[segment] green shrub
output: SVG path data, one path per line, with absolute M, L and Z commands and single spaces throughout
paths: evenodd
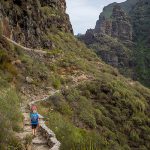
M 0 63 L 3 64 L 4 62 L 8 62 L 9 60 L 8 55 L 4 50 L 0 50 Z
M 3 95 L 5 96 L 0 98 L 1 100 L 0 104 L 1 112 L 4 113 L 4 114 L 9 120 L 12 128 L 14 128 L 19 125 L 17 124 L 22 121 L 22 116 L 20 112 L 19 107 L 20 106 L 19 103 L 20 102 L 15 90 L 13 89 L 11 89 L 7 91 L 6 95 Z
M 54 77 L 52 83 L 52 84 L 55 89 L 59 89 L 61 85 L 61 83 L 60 78 Z
M 103 119 L 102 121 L 103 116 L 102 112 L 98 109 L 95 109 L 94 111 L 96 122 L 98 125 L 102 125 Z
M 98 134 L 90 132 L 87 132 L 84 130 L 76 127 L 67 120 L 61 115 L 58 113 L 54 113 L 54 112 L 49 114 L 49 121 L 48 125 L 54 130 L 57 136 L 57 137 L 61 142 L 61 149 L 64 150 L 68 149 L 73 150 L 80 149 L 78 150 L 83 150 L 84 146 L 87 150 L 98 150 L 98 146 L 100 146 L 100 140 L 99 142 L 100 136 L 99 137 Z M 96 149 L 93 148 L 97 147 L 96 148 Z
M 93 114 L 92 114 L 86 110 L 82 110 L 80 113 L 79 118 L 87 125 L 91 128 L 96 128 L 97 124 L 96 125 L 96 120 Z
M 25 55 L 25 53 L 23 56 L 23 54 L 19 56 L 19 59 L 23 62 L 21 63 L 29 64 L 33 64 L 33 60 L 29 55 Z
M 7 150 L 23 150 L 24 148 L 20 140 L 15 137 L 13 137 L 9 139 L 9 145 L 7 146 Z
M 114 122 L 111 118 L 103 116 L 102 118 L 103 122 L 103 126 L 105 126 L 110 129 L 112 130 L 116 128 L 114 127 L 116 127 Z
M 61 102 L 57 105 L 56 110 L 63 114 L 64 115 L 72 116 L 70 115 L 72 115 L 72 111 L 70 107 L 67 103 L 68 102 L 63 101 L 59 101 Z
M 68 102 L 73 102 L 78 101 L 79 97 L 79 91 L 75 89 L 71 89 L 67 91 L 65 91 L 66 99 Z
M 14 65 L 11 64 L 11 60 L 8 54 L 6 54 L 8 53 L 3 50 L 0 50 L 0 69 L 7 71 L 10 73 L 14 76 L 16 76 L 18 74 L 17 70 Z
M 24 139 L 25 143 L 25 145 L 30 145 L 32 143 L 32 139 L 33 137 L 31 135 L 27 135 Z
M 57 65 L 53 64 L 49 64 L 51 65 L 49 67 L 51 71 L 56 72 L 57 70 Z
M 118 99 L 122 98 L 121 97 L 120 93 L 117 91 L 116 90 L 113 94 L 113 98 Z
M 4 65 L 3 63 L 3 68 L 13 75 L 13 76 L 17 76 L 18 72 L 15 66 L 14 66 L 10 63 L 5 63 Z
M 132 141 L 137 142 L 139 142 L 140 139 L 138 133 L 134 130 L 133 129 L 130 133 L 130 137 Z
M 62 50 L 54 49 L 47 52 L 48 57 L 49 56 L 54 56 L 55 57 L 60 55 L 60 53 L 61 55 L 63 51 Z
M 20 105 L 19 104 L 19 99 L 17 95 L 15 90 L 11 88 L 9 89 L 5 89 L 5 92 L 3 91 L 0 96 L 0 122 L 1 126 L 0 131 L 0 145 L 7 146 L 9 146 L 10 149 L 16 148 L 17 146 L 18 150 L 21 150 L 20 146 L 21 148 L 20 142 L 15 139 L 15 137 L 13 137 L 12 130 L 16 131 L 20 130 L 20 126 L 19 126 L 22 121 L 22 117 L 21 113 L 19 109 Z
M 58 15 L 56 10 L 53 8 L 46 6 L 42 7 L 41 8 L 42 13 L 43 12 L 45 16 L 50 16 L 48 17 L 53 16 L 54 16 Z
M 55 113 L 50 113 L 49 116 L 49 126 L 51 126 L 51 127 L 55 132 L 58 138 L 62 143 L 62 148 L 60 149 L 70 149 L 73 142 L 74 143 L 79 143 L 81 139 L 82 141 L 82 136 L 79 129 L 76 128 L 70 123 L 66 120 L 63 119 L 63 116 L 59 115 L 61 114 Z

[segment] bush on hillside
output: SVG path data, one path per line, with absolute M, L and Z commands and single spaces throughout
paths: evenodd
M 0 98 L 0 122 L 1 126 L 0 131 L 0 146 L 4 148 L 1 149 L 5 149 L 6 147 L 10 147 L 12 149 L 16 147 L 19 149 L 17 150 L 21 150 L 21 145 L 19 144 L 20 142 L 16 139 L 13 136 L 12 132 L 20 130 L 20 124 L 22 121 L 22 117 L 21 113 L 19 109 L 20 105 L 19 104 L 20 102 L 15 90 L 11 88 L 10 89 L 0 90 L 1 93 Z
M 76 88 L 72 88 L 68 90 L 64 90 L 63 93 L 49 99 L 49 103 L 54 106 L 54 113 L 58 118 L 52 119 L 52 114 L 49 114 L 49 126 L 52 127 L 53 126 L 56 131 L 56 134 L 62 143 L 62 149 L 68 148 L 67 145 L 69 142 L 69 148 L 75 149 L 78 148 L 79 150 L 83 147 L 90 146 L 86 149 L 90 150 L 94 147 L 94 150 L 99 149 L 100 146 L 103 149 L 109 149 L 113 147 L 117 149 L 129 150 L 136 146 L 136 147 L 144 149 L 145 147 L 148 149 L 150 148 L 149 141 L 149 136 L 150 128 L 148 125 L 150 121 L 149 120 L 148 105 L 147 101 L 149 98 L 149 91 L 142 87 L 135 88 L 128 86 L 126 82 L 120 82 L 119 80 L 109 79 L 109 83 L 104 78 L 103 81 L 99 80 L 85 83 Z M 97 132 L 97 139 L 99 139 L 99 145 L 96 144 L 96 140 L 94 137 L 94 132 Z M 71 110 L 72 114 L 68 118 L 69 111 L 65 110 Z M 65 119 L 68 123 L 63 124 Z M 82 139 L 88 139 L 89 143 L 85 140 Z M 84 130 L 84 134 L 80 131 Z M 61 110 L 64 109 L 65 113 Z M 76 133 L 77 136 L 73 135 Z M 68 125 L 66 129 L 66 124 Z

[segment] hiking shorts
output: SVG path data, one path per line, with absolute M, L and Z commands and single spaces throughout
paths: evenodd
M 32 129 L 36 129 L 38 125 L 39 124 L 32 124 L 31 127 L 32 125 Z

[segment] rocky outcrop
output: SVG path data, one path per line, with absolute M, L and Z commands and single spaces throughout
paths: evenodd
M 83 41 L 91 48 L 95 50 L 96 52 L 106 63 L 116 67 L 125 75 L 142 82 L 145 85 L 150 86 L 150 81 L 149 77 L 150 69 L 149 70 L 150 59 L 149 55 L 150 53 L 149 48 L 150 50 L 150 27 L 149 29 L 150 23 L 150 4 L 149 0 L 128 0 L 124 2 L 117 4 L 118 3 L 113 3 L 105 7 L 100 15 L 98 20 L 94 29 L 87 30 L 86 34 L 78 37 Z
M 95 28 L 95 32 L 98 33 L 106 34 L 111 36 L 112 26 L 112 22 L 104 17 L 105 16 L 99 16 L 99 19 L 96 24 Z
M 50 34 L 54 29 L 55 28 L 66 32 L 70 32 L 73 33 L 72 27 L 69 18 L 69 16 L 65 13 L 66 9 L 66 4 L 65 0 L 15 0 L 11 0 L 9 1 L 4 1 L 0 2 L 0 18 L 2 23 L 3 29 L 3 34 L 9 38 L 27 47 L 36 48 L 50 48 L 52 47 L 52 43 L 48 38 L 48 34 Z
M 119 5 L 115 5 L 113 9 L 113 12 L 111 16 L 111 19 L 108 19 L 101 15 L 100 14 L 99 19 L 96 23 L 95 29 L 91 29 L 87 30 L 86 34 L 79 37 L 82 40 L 87 44 L 90 48 L 95 49 L 96 53 L 107 63 L 115 67 L 120 68 L 127 68 L 135 66 L 135 65 L 132 60 L 132 53 L 130 49 L 131 47 L 131 50 L 133 46 L 132 39 L 132 28 L 129 17 L 128 16 Z
M 139 0 L 126 0 L 126 1 L 119 3 L 115 2 L 110 4 L 109 5 L 104 7 L 103 12 L 99 15 L 102 17 L 103 16 L 108 19 L 109 18 L 111 17 L 113 11 L 113 7 L 116 5 L 120 6 L 128 15 L 129 13 L 133 8 L 138 1 L 141 1 Z
M 112 30 L 111 35 L 112 37 L 116 37 L 124 41 L 127 40 L 131 40 L 132 42 L 132 26 L 130 22 L 129 18 L 126 13 L 122 10 L 120 6 L 116 5 L 113 10 L 112 17 Z
M 112 14 L 111 19 L 107 19 L 103 16 L 100 15 L 99 19 L 96 24 L 94 31 L 96 33 L 102 34 L 106 34 L 112 37 L 119 38 L 117 39 L 124 40 L 130 40 L 131 42 L 132 38 L 132 28 L 129 17 L 128 16 L 121 8 L 119 5 L 115 5 L 113 9 L 113 13 Z

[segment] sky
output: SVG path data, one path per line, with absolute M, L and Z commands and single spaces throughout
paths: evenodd
M 87 29 L 94 28 L 97 20 L 98 20 L 99 16 L 99 15 L 102 11 L 104 6 L 106 6 L 111 3 L 116 2 L 122 2 L 126 0 L 66 0 L 67 4 L 67 13 L 69 14 L 70 18 L 73 28 L 75 35 L 79 33 L 85 33 Z

